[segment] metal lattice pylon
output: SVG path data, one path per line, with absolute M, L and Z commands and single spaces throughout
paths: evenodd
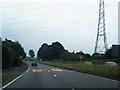
M 98 25 L 97 32 L 97 36 L 96 40 L 94 53 L 105 53 L 105 52 L 108 48 L 106 34 L 105 20 L 105 11 L 104 4 L 104 0 L 100 0 L 99 5 L 99 14 Z

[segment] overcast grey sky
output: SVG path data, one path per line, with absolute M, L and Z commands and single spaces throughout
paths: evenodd
M 71 52 L 73 51 L 77 52 L 78 51 L 83 51 L 83 52 L 92 54 L 94 51 L 95 44 L 97 33 L 98 16 L 99 4 L 99 0 L 6 0 L 2 1 L 2 37 L 10 39 L 14 41 L 15 40 L 20 42 L 24 48 L 27 54 L 28 54 L 29 49 L 33 49 L 37 54 L 37 52 L 40 46 L 44 43 L 46 43 L 51 44 L 52 42 L 59 41 L 65 48 Z M 105 0 L 105 10 L 106 28 L 106 32 L 108 45 L 110 48 L 113 44 L 117 44 L 118 42 L 118 1 L 120 0 Z

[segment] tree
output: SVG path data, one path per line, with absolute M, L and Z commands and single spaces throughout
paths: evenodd
M 80 56 L 80 59 L 90 59 L 90 54 L 86 53 L 86 54 L 82 51 L 78 52 L 75 53 Z
M 61 56 L 62 51 L 64 51 L 64 47 L 58 42 L 54 42 L 54 43 L 51 44 L 53 45 L 47 45 L 45 42 L 39 49 L 37 55 L 38 57 L 44 60 L 48 60 L 59 59 L 60 54 Z
M 15 56 L 14 52 L 11 48 L 4 45 L 3 47 L 2 45 L 2 66 L 3 70 L 5 68 L 7 68 L 11 66 L 14 59 L 14 54 Z
M 37 56 L 38 57 L 44 60 L 67 60 L 72 61 L 79 60 L 79 55 L 75 54 L 76 53 L 71 53 L 64 49 L 64 47 L 62 46 L 63 45 L 58 42 L 53 42 L 52 45 L 49 45 L 45 43 L 42 45 L 41 46 L 38 51 Z
M 105 53 L 106 57 L 108 58 L 112 58 L 112 48 L 108 49 Z
M 22 64 L 22 59 L 23 59 L 27 56 L 26 55 L 23 48 L 22 47 L 18 41 L 17 42 L 13 42 L 10 40 L 5 39 L 5 41 L 2 41 L 2 62 L 3 60 L 2 65 L 3 63 L 2 67 L 4 68 L 8 68 L 12 66 L 18 66 Z M 22 58 L 20 58 L 21 56 Z
M 33 49 L 29 50 L 29 55 L 32 57 L 36 56 L 35 55 L 33 50 L 31 50 Z
M 76 52 L 76 54 L 85 55 L 81 50 L 80 52 Z
M 44 58 L 48 56 L 46 56 L 47 50 L 47 49 L 49 46 L 49 45 L 45 43 L 43 44 L 42 44 L 37 53 L 37 57 L 44 59 L 46 59 Z

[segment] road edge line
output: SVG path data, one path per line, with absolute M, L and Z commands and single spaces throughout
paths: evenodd
M 26 73 L 29 71 L 30 68 L 27 63 L 28 68 L 24 73 L 20 75 L 16 78 L 7 84 L 5 85 L 1 88 L 0 89 L 1 90 L 7 87 L 14 82 L 20 78 Z

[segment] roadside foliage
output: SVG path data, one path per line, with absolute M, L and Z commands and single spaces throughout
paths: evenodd
M 13 66 L 17 66 L 21 65 L 22 61 L 22 59 L 26 57 L 26 52 L 25 54 L 24 50 L 19 42 L 15 41 L 17 42 L 14 42 L 10 40 L 5 39 L 5 41 L 2 41 L 2 68 L 5 69 Z

